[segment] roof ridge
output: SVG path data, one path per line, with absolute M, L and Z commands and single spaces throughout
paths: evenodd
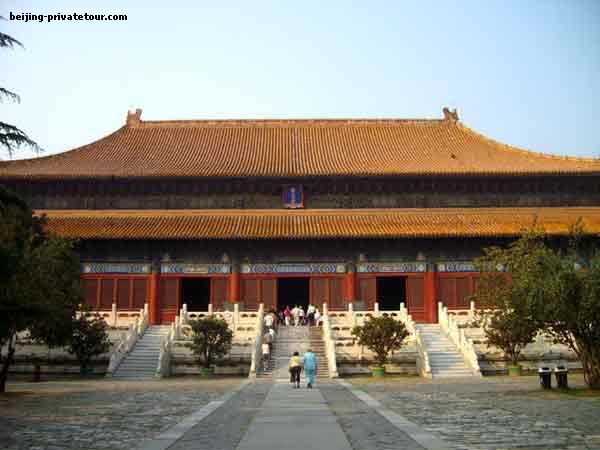
M 440 124 L 448 123 L 448 120 L 436 118 L 364 118 L 293 118 L 285 119 L 265 118 L 263 119 L 186 119 L 164 120 L 141 120 L 138 122 L 127 126 L 133 128 L 145 128 L 177 126 L 220 127 L 281 127 L 300 126 L 304 127 L 315 126 L 347 126 L 378 125 L 395 126 L 393 125 Z

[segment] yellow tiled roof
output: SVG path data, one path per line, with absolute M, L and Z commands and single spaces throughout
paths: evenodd
M 582 218 L 586 233 L 593 234 L 600 233 L 600 207 L 563 207 L 527 208 L 455 208 L 433 209 L 372 209 L 282 210 L 79 210 L 75 211 L 57 210 L 36 211 L 48 215 L 48 230 L 63 236 L 87 239 L 305 239 L 360 238 L 475 237 L 516 236 L 532 225 L 535 219 L 550 235 L 564 235 L 578 218 Z
M 61 154 L 27 160 L 0 163 L 0 178 L 36 178 L 43 179 L 133 177 L 273 177 L 348 176 L 498 174 L 543 174 L 600 173 L 600 160 L 559 157 L 525 151 L 493 141 L 471 130 L 455 120 L 392 120 L 261 120 L 141 121 L 140 114 L 128 117 L 127 125 L 94 143 Z

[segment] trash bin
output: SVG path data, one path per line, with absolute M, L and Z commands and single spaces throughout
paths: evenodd
M 551 376 L 552 370 L 548 367 L 542 367 L 538 369 L 538 370 L 540 385 L 541 385 L 543 389 L 551 389 Z
M 554 370 L 555 375 L 557 384 L 557 388 L 562 389 L 568 389 L 568 369 L 564 366 L 557 366 Z

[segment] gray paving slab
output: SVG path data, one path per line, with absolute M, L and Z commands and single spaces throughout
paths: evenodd
M 175 425 L 154 438 L 144 442 L 137 448 L 140 450 L 166 450 L 179 439 L 184 436 L 186 432 L 196 425 L 213 412 L 246 386 L 249 382 L 245 381 L 216 401 L 212 401 L 198 410 L 191 414 Z
M 232 450 L 236 448 L 248 429 L 253 418 L 263 403 L 271 386 L 269 382 L 253 382 L 234 395 L 226 402 L 190 429 L 168 449 L 171 450 Z
M 418 425 L 386 407 L 378 401 L 373 398 L 365 392 L 356 388 L 346 381 L 338 380 L 340 384 L 350 390 L 353 394 L 388 420 L 393 425 L 406 434 L 424 448 L 428 450 L 445 450 L 454 447 L 433 434 L 429 432 Z
M 345 450 L 352 450 L 350 443 L 327 404 L 319 389 L 295 389 L 288 383 L 274 383 L 262 406 L 256 415 L 243 439 L 238 446 L 236 450 L 263 450 L 284 448 L 288 450 L 308 450 L 312 449 Z

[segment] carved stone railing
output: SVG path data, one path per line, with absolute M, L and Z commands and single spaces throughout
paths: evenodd
M 447 307 L 443 306 L 443 302 L 438 302 L 438 321 L 442 332 L 447 335 L 459 351 L 469 366 L 474 375 L 482 376 L 477 353 L 472 340 L 466 336 L 464 328 L 460 327 L 454 313 L 449 313 Z M 474 303 L 471 301 L 471 307 L 466 314 L 472 319 L 474 316 Z
M 169 377 L 171 373 L 171 354 L 173 343 L 177 338 L 177 327 L 175 323 L 172 323 L 171 328 L 167 336 L 161 341 L 159 354 L 157 367 L 156 371 L 155 376 L 159 378 Z M 176 317 L 178 323 L 181 318 Z
M 124 333 L 122 333 L 121 338 L 114 348 L 110 355 L 107 373 L 109 376 L 113 374 L 125 357 L 134 347 L 139 337 L 144 333 L 147 328 L 149 323 L 148 304 L 145 304 L 143 309 L 139 310 L 139 314 L 134 323 L 131 323 L 128 330 Z
M 431 368 L 429 361 L 429 357 L 426 346 L 418 329 L 412 317 L 408 313 L 404 303 L 401 303 L 400 308 L 400 319 L 405 325 L 407 329 L 411 334 L 413 340 L 417 351 L 417 357 L 416 364 L 419 375 L 426 378 L 432 378 Z
M 322 326 L 323 338 L 325 345 L 326 356 L 328 361 L 329 375 L 330 378 L 335 378 L 339 377 L 337 368 L 337 364 L 335 348 L 335 342 L 332 336 L 331 327 L 328 314 L 327 304 L 323 304 L 322 315 Z
M 264 305 L 262 302 L 259 306 L 258 311 L 256 325 L 256 330 L 251 357 L 251 364 L 249 374 L 249 378 L 256 378 L 256 370 L 259 365 L 261 358 L 261 348 L 263 332 L 264 314 Z

